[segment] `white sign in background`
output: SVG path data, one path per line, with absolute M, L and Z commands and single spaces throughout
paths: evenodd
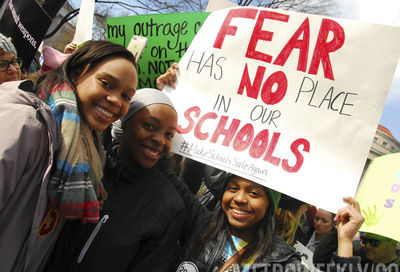
M 176 133 L 172 150 L 177 153 L 231 172 L 335 213 L 343 204 L 341 197 L 354 196 L 385 101 L 399 56 L 400 28 L 365 23 L 286 11 L 257 8 L 233 8 L 216 11 L 210 14 L 179 64 L 180 69 L 175 91 L 166 89 L 177 109 L 181 134 Z
M 293 246 L 297 253 L 299 253 L 301 257 L 302 263 L 307 267 L 308 271 L 316 272 L 320 272 L 320 270 L 315 267 L 313 263 L 313 252 L 308 249 L 308 248 L 298 241 L 295 242 L 294 246 Z
M 81 3 L 79 14 L 77 19 L 77 23 L 76 30 L 74 35 L 73 42 L 77 44 L 78 45 L 80 45 L 87 41 L 92 40 L 93 19 L 94 15 L 94 10 L 95 0 L 83 0 Z

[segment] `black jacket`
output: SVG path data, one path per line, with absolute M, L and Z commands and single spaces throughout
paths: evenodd
M 77 258 L 89 236 L 95 227 L 94 223 L 83 225 L 79 222 L 67 221 L 48 267 L 48 271 L 141 271 L 167 271 L 171 260 L 175 253 L 176 246 L 183 222 L 184 216 L 184 208 L 183 203 L 177 192 L 156 167 L 149 169 L 136 168 L 121 161 L 114 165 L 109 161 L 104 173 L 103 183 L 108 194 L 104 207 L 101 213 L 101 218 L 106 214 L 110 217 L 101 227 L 79 266 L 76 262 Z
M 180 260 L 177 265 L 183 262 L 190 262 L 195 264 L 199 272 L 213 271 L 213 267 L 225 246 L 229 233 L 225 230 L 221 231 L 216 238 L 208 242 L 198 256 L 192 256 L 192 248 L 198 241 L 201 234 L 209 224 L 211 220 L 212 213 L 203 206 L 199 202 L 190 191 L 187 186 L 165 167 L 161 167 L 162 171 L 168 178 L 175 187 L 184 201 L 186 209 L 185 220 L 180 239 L 183 248 Z M 300 256 L 281 238 L 277 235 L 273 233 L 271 244 L 264 256 L 259 256 L 255 263 L 251 266 L 250 271 L 266 271 L 272 269 L 283 269 L 280 271 L 298 272 L 302 272 L 307 269 L 301 264 Z
M 360 241 L 356 240 L 353 241 L 353 251 L 354 257 L 349 258 L 345 258 L 345 261 L 341 260 L 335 253 L 338 246 L 337 229 L 333 228 L 330 232 L 325 235 L 315 250 L 313 257 L 313 263 L 320 271 L 352 271 L 356 272 L 360 271 L 367 272 L 377 272 L 381 271 L 390 272 L 399 271 L 400 265 L 400 256 L 392 262 L 385 264 L 377 264 L 367 258 L 365 248 L 361 246 Z M 333 266 L 332 263 L 338 264 L 340 266 Z M 351 269 L 349 265 L 350 262 L 353 266 Z

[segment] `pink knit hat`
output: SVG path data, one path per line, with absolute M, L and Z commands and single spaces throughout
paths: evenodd
M 41 68 L 38 72 L 40 76 L 44 73 L 55 69 L 62 65 L 64 61 L 68 58 L 69 54 L 64 54 L 53 48 L 48 46 L 44 46 L 42 53 L 43 59 L 43 63 Z

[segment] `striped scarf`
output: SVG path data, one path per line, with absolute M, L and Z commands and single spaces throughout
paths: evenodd
M 99 146 L 101 143 L 99 132 L 95 131 L 92 132 L 86 121 L 80 118 L 77 99 L 73 89 L 67 82 L 54 86 L 51 91 L 50 95 L 45 102 L 50 106 L 54 113 L 61 132 L 61 144 L 56 156 L 56 163 L 47 189 L 50 203 L 59 210 L 62 215 L 67 219 L 80 219 L 84 222 L 89 222 L 94 223 L 98 222 L 100 205 L 104 198 L 104 189 L 101 181 L 103 174 L 102 170 L 103 166 L 100 156 L 104 156 L 102 149 L 98 150 L 95 143 L 96 139 Z M 103 199 L 99 204 L 98 198 Z M 44 98 L 43 92 L 40 98 Z

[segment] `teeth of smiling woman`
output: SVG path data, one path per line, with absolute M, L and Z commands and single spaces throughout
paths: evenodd
M 96 106 L 96 109 L 100 112 L 106 116 L 110 118 L 113 117 L 114 114 L 98 106 Z
M 147 148 L 147 152 L 151 155 L 154 156 L 158 156 L 159 155 L 159 151 L 157 151 Z
M 241 211 L 236 209 L 232 209 L 235 213 L 243 215 L 249 214 L 249 212 L 245 211 Z

